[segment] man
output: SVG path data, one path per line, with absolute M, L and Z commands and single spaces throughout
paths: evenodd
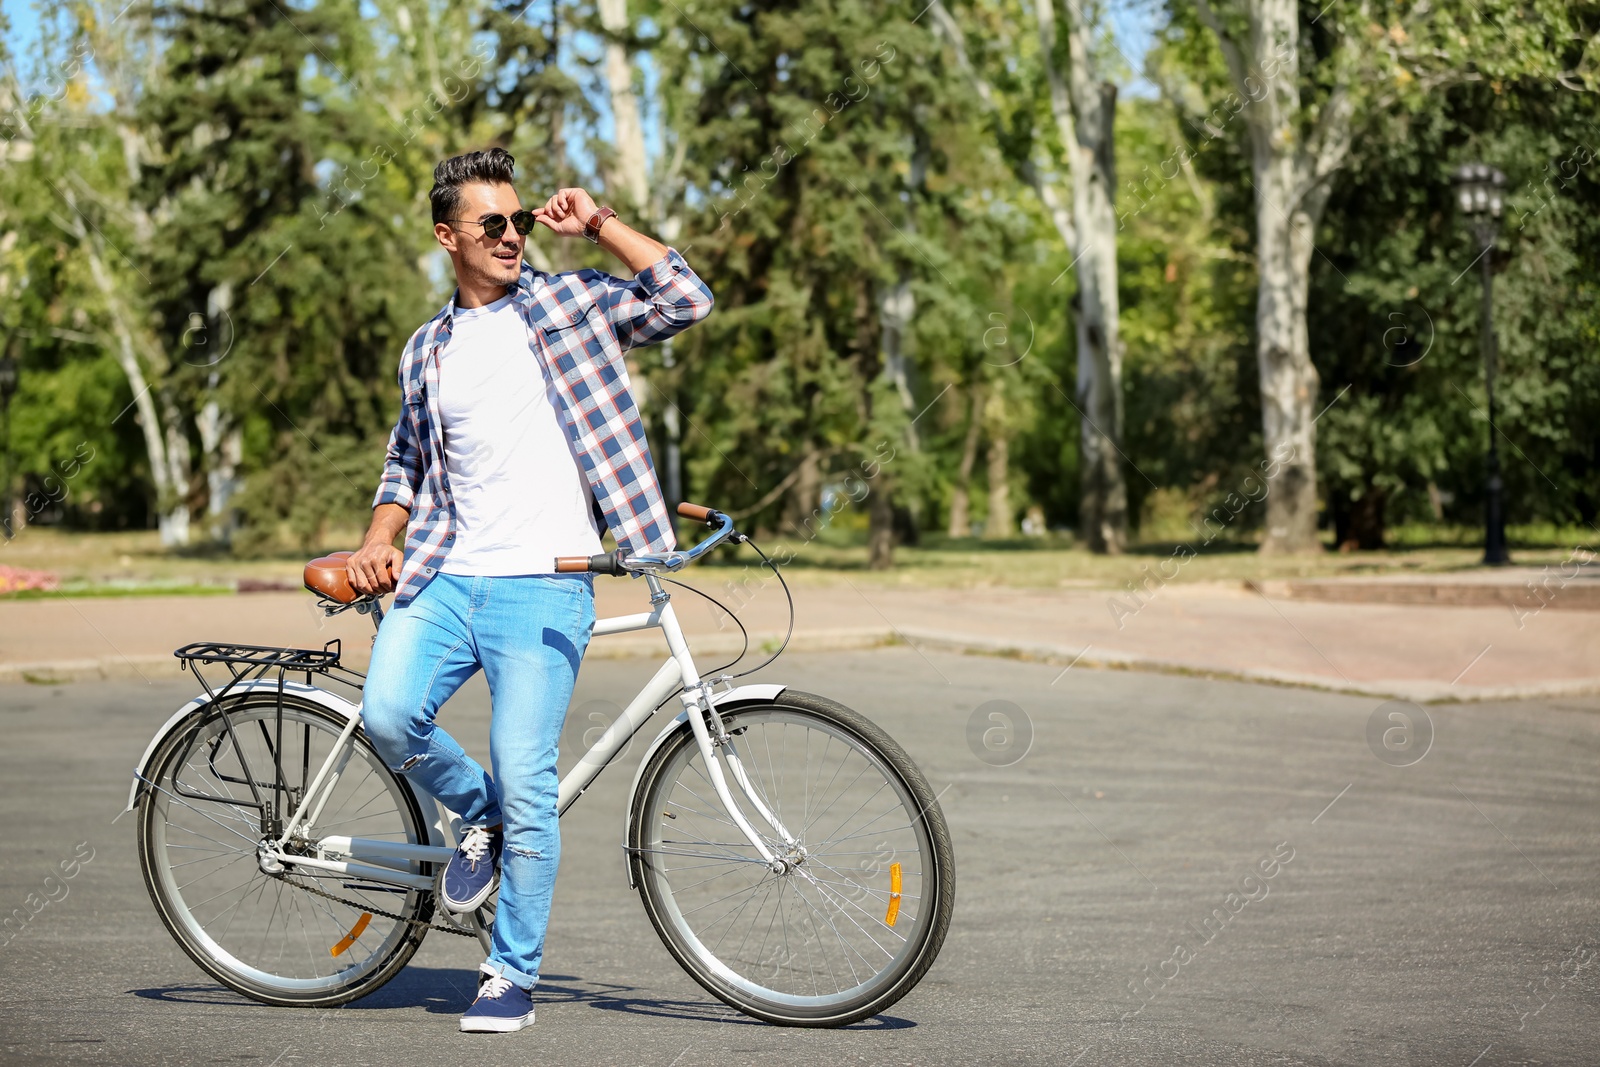
M 414 334 L 400 362 L 401 404 L 364 544 L 346 563 L 352 585 L 362 593 L 398 592 L 375 643 L 362 711 L 366 733 L 386 763 L 462 818 L 462 841 L 441 877 L 441 905 L 455 912 L 471 912 L 500 887 L 490 955 L 481 969 L 478 997 L 459 1023 L 466 1032 L 512 1032 L 533 1023 L 532 990 L 537 980 L 559 856 L 556 765 L 558 737 L 594 622 L 592 575 L 554 574 L 555 556 L 598 554 L 601 518 L 620 544 L 636 552 L 671 550 L 675 542 L 623 363 L 624 350 L 669 338 L 709 314 L 713 296 L 677 252 L 633 230 L 579 188 L 561 189 L 534 212 L 523 211 L 513 184 L 513 157 L 499 148 L 450 158 L 437 165 L 430 194 L 435 236 L 452 260 L 458 287 L 451 302 Z M 492 691 L 491 775 L 434 722 L 439 707 L 481 667 Z M 522 263 L 524 238 L 537 222 L 563 238 L 587 237 L 620 260 L 634 277 L 629 282 L 592 269 L 549 276 Z M 402 527 L 407 533 L 403 554 L 392 546 Z

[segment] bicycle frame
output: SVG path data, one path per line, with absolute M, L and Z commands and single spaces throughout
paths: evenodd
M 740 806 L 714 752 L 719 746 L 743 798 L 788 850 L 797 846 L 797 840 L 756 793 L 723 728 L 712 693 L 715 682 L 701 679 L 670 600 L 654 573 L 643 574 L 651 593 L 649 611 L 596 621 L 594 637 L 660 628 L 671 654 L 635 698 L 559 782 L 558 814 L 563 814 L 680 686 L 683 710 L 706 765 L 714 790 L 734 823 L 774 873 L 784 873 L 791 862 L 775 854 Z M 302 868 L 423 890 L 432 888 L 433 879 L 412 872 L 412 865 L 424 861 L 443 865 L 454 852 L 450 847 L 337 836 L 324 837 L 314 842 L 316 855 L 291 854 L 286 847 L 303 826 L 313 826 L 354 752 L 350 742 L 360 718 L 353 715 L 273 844 L 262 848 L 263 864 Z

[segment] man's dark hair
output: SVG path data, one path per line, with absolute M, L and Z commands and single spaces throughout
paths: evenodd
M 462 198 L 459 190 L 462 185 L 471 182 L 514 184 L 514 157 L 503 148 L 495 147 L 487 150 L 470 152 L 443 160 L 436 167 L 434 173 L 434 185 L 429 194 L 432 207 L 432 217 L 434 224 L 458 217 Z

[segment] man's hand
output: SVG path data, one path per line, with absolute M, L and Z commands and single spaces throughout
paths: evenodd
M 583 188 L 561 188 L 542 207 L 533 210 L 537 221 L 560 236 L 569 237 L 579 237 L 583 235 L 585 227 L 597 208 L 593 199 Z
M 614 216 L 603 222 L 598 237 L 599 246 L 618 258 L 635 274 L 652 265 L 667 255 L 667 246 L 634 230 Z M 533 210 L 536 220 L 554 233 L 566 237 L 581 237 L 589 220 L 598 208 L 593 199 L 583 188 L 562 188 L 540 208 Z
M 347 575 L 353 588 L 362 595 L 382 595 L 393 591 L 396 586 L 404 557 L 402 552 L 390 545 L 378 543 L 365 544 L 346 561 Z
M 408 515 L 407 509 L 391 503 L 377 505 L 363 545 L 346 562 L 347 575 L 353 588 L 362 595 L 381 595 L 395 590 L 405 555 L 392 544 L 400 530 L 405 528 Z

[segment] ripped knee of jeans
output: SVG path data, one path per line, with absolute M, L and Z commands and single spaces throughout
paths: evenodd
M 412 769 L 426 759 L 426 754 L 419 753 L 408 758 L 398 767 L 393 769 L 399 772 L 406 772 Z
M 542 853 L 537 850 L 522 847 L 508 843 L 505 847 L 507 852 L 516 854 L 518 857 L 528 859 L 543 859 Z

